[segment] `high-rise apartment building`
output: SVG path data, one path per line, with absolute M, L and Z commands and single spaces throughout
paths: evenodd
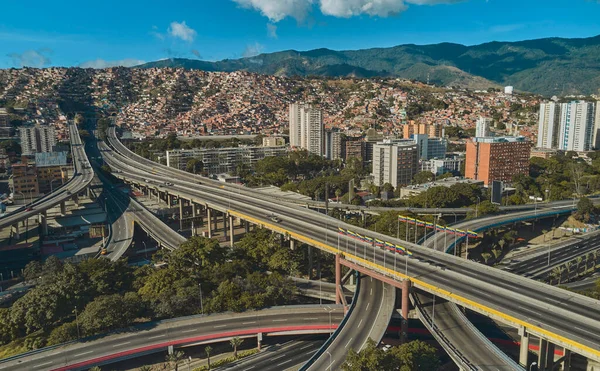
M 326 131 L 325 134 L 325 157 L 330 160 L 343 159 L 345 158 L 345 136 L 343 133 L 334 131 Z
M 5 108 L 0 108 L 0 138 L 7 138 L 12 137 L 13 133 L 13 129 L 11 124 L 10 123 L 9 117 L 8 113 Z
M 19 128 L 20 134 L 22 154 L 27 155 L 31 155 L 40 152 L 52 152 L 54 147 L 56 144 L 56 133 L 53 126 L 34 126 L 32 127 L 23 127 Z
M 290 145 L 293 149 L 294 147 L 301 148 L 302 120 L 302 110 L 305 105 L 297 103 L 292 103 L 289 107 L 289 131 Z
M 366 147 L 366 143 L 359 137 L 349 137 L 345 142 L 345 162 L 352 158 L 357 158 L 364 162 L 365 158 Z
M 541 103 L 540 108 L 538 126 L 537 148 L 543 148 L 550 149 L 558 147 L 558 142 L 560 127 L 560 105 L 554 102 L 547 103 Z
M 490 127 L 492 120 L 489 118 L 483 117 L 479 117 L 476 123 L 476 137 L 489 137 L 491 133 L 490 131 Z
M 472 138 L 466 142 L 466 159 L 465 174 L 467 178 L 483 181 L 485 185 L 489 185 L 493 181 L 501 181 L 510 183 L 515 175 L 521 174 L 525 175 L 529 173 L 529 162 L 531 147 L 531 143 L 524 137 L 484 137 L 480 138 Z
M 414 142 L 418 145 L 420 158 L 422 160 L 430 160 L 436 158 L 441 159 L 445 158 L 447 150 L 448 142 L 445 138 L 431 138 L 426 134 L 415 134 L 413 137 Z
M 595 104 L 590 102 L 576 101 L 561 104 L 560 120 L 560 131 L 558 141 L 558 149 L 566 151 L 588 151 L 592 149 L 592 145 L 593 137 L 592 132 L 594 128 L 595 110 Z
M 443 137 L 444 133 L 443 124 L 422 124 L 410 123 L 403 126 L 403 139 L 411 139 L 415 135 L 420 134 L 424 134 L 430 137 Z
M 373 146 L 373 166 L 372 175 L 374 179 L 374 184 L 378 186 L 382 186 L 387 183 L 389 183 L 396 188 L 399 186 L 410 184 L 414 176 L 418 172 L 419 154 L 418 147 L 413 141 L 399 140 L 385 140 L 382 142 L 378 143 Z
M 290 105 L 289 110 L 289 120 L 290 146 L 293 148 L 302 148 L 307 150 L 308 152 L 322 156 L 324 152 L 325 137 L 323 127 L 322 111 L 309 105 L 295 103 Z
M 285 146 L 285 140 L 283 137 L 279 136 L 270 136 L 266 137 L 262 137 L 262 143 L 263 147 L 274 147 Z
M 597 101 L 595 107 L 595 113 L 593 135 L 592 143 L 593 149 L 597 149 L 596 150 L 600 149 L 600 101 Z

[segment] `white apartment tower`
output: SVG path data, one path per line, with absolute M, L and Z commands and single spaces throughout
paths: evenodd
M 554 102 L 550 102 L 548 103 L 541 103 L 539 115 L 538 130 L 537 147 L 540 148 L 550 149 L 557 148 L 560 128 L 560 106 Z
M 595 116 L 594 123 L 593 136 L 592 143 L 593 149 L 597 150 L 600 149 L 600 101 L 596 101 L 595 112 Z
M 385 183 L 389 183 L 396 188 L 402 185 L 406 185 L 411 183 L 412 179 L 418 170 L 419 156 L 418 145 L 411 141 L 399 141 L 385 140 L 378 143 L 373 146 L 373 169 L 372 173 L 374 180 L 374 185 L 382 187 Z
M 293 103 L 289 105 L 289 125 L 290 147 L 301 147 L 301 135 L 302 131 L 301 129 L 302 111 L 305 105 L 297 103 Z
M 27 155 L 43 152 L 52 152 L 53 148 L 56 144 L 56 134 L 54 126 L 35 126 L 33 127 L 23 127 L 19 128 L 20 134 L 22 154 Z
M 476 123 L 476 137 L 489 137 L 490 135 L 490 127 L 492 119 L 484 117 L 479 117 L 479 118 Z
M 584 102 L 580 101 L 573 101 L 575 102 L 561 104 L 561 112 L 560 131 L 558 149 L 566 151 L 588 151 L 592 149 L 592 145 L 595 113 L 595 103 Z
M 290 105 L 290 115 L 289 119 L 290 129 L 290 145 L 293 147 L 306 149 L 309 152 L 321 156 L 324 154 L 324 135 L 322 111 L 309 105 L 295 103 Z

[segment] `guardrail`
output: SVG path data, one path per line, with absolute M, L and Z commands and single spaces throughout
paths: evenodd
M 309 369 L 314 363 L 328 348 L 331 344 L 337 337 L 342 330 L 352 314 L 356 304 L 360 290 L 360 273 L 356 271 L 356 280 L 357 278 L 356 290 L 353 297 L 352 303 L 346 315 L 340 323 L 337 328 L 334 332 L 312 357 L 298 370 L 300 371 L 305 371 Z

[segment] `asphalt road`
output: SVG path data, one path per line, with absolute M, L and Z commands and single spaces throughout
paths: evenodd
M 43 351 L 8 361 L 0 361 L 0 369 L 8 371 L 32 370 L 36 371 L 51 370 L 66 370 L 85 369 L 88 364 L 100 364 L 113 362 L 135 353 L 165 350 L 168 345 L 179 345 L 226 340 L 235 336 L 255 336 L 260 332 L 266 333 L 303 331 L 328 332 L 330 327 L 334 330 L 343 317 L 343 307 L 331 305 L 331 315 L 320 306 L 281 307 L 237 314 L 231 313 L 166 321 L 154 327 L 150 326 L 136 331 L 105 336 L 98 339 L 85 342 L 79 342 Z
M 187 174 L 155 164 L 150 167 L 135 154 L 125 152 L 130 164 L 123 164 L 121 175 L 142 184 L 149 184 L 143 179 L 150 179 L 150 186 L 161 187 L 166 172 L 174 186 L 168 187 L 169 192 L 199 202 L 207 203 L 222 210 L 238 210 L 249 217 L 259 220 L 265 225 L 272 224 L 265 214 L 275 213 L 283 220 L 272 229 L 283 228 L 298 235 L 335 247 L 338 226 L 352 229 L 359 233 L 365 233 L 374 237 L 402 244 L 413 251 L 414 255 L 410 260 L 408 272 L 418 287 L 428 290 L 433 290 L 429 285 L 445 290 L 437 292 L 446 298 L 466 304 L 485 314 L 502 317 L 506 321 L 526 324 L 531 332 L 549 332 L 549 338 L 559 341 L 552 333 L 569 339 L 571 349 L 600 360 L 600 315 L 599 302 L 512 274 L 465 260 L 348 225 L 329 217 L 305 210 L 263 200 L 259 197 L 247 196 L 248 191 L 231 192 L 225 187 L 216 187 L 212 181 L 199 183 Z M 384 266 L 384 255 L 388 263 L 385 268 L 391 268 L 389 263 L 398 255 L 360 243 L 360 253 L 377 266 Z M 487 226 L 501 217 L 491 217 L 492 221 L 482 219 L 477 222 Z M 506 216 L 507 220 L 520 216 L 531 215 L 531 211 Z M 162 174 L 158 176 L 151 172 L 159 168 Z M 357 262 L 366 265 L 364 261 Z

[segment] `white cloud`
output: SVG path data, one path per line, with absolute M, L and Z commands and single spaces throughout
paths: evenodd
M 102 69 L 105 68 L 121 66 L 126 67 L 131 67 L 143 64 L 146 61 L 136 59 L 128 58 L 130 59 L 117 60 L 113 61 L 109 61 L 102 59 L 98 59 L 84 62 L 79 65 L 79 67 L 86 68 Z
M 181 22 L 182 23 L 176 22 L 172 22 L 169 27 L 168 32 L 172 37 L 179 38 L 185 41 L 193 42 L 196 36 L 197 36 L 197 32 L 193 29 L 188 26 L 185 21 Z
M 267 33 L 270 38 L 271 38 L 277 39 L 278 37 L 277 32 L 278 26 L 272 23 L 268 23 L 267 26 Z
M 303 20 L 311 9 L 312 5 L 315 0 L 232 0 L 243 7 L 258 10 L 265 16 L 269 18 L 273 22 L 277 22 L 289 16 L 299 20 Z
M 41 68 L 46 66 L 50 64 L 51 62 L 47 54 L 51 54 L 51 50 L 47 49 L 42 49 L 38 50 L 28 50 L 20 54 L 18 53 L 13 53 L 6 55 L 12 59 L 14 65 L 18 67 L 30 67 Z
M 424 5 L 451 4 L 461 2 L 467 0 L 231 0 L 243 7 L 257 10 L 267 17 L 273 22 L 278 22 L 289 16 L 298 20 L 301 22 L 312 9 L 313 5 L 317 4 L 323 14 L 338 17 L 350 17 L 364 14 L 379 17 L 386 17 L 395 15 L 407 9 L 407 4 Z
M 264 51 L 264 46 L 257 42 L 256 43 L 247 45 L 243 53 L 243 57 L 247 58 L 252 57 L 254 57 L 260 54 Z

